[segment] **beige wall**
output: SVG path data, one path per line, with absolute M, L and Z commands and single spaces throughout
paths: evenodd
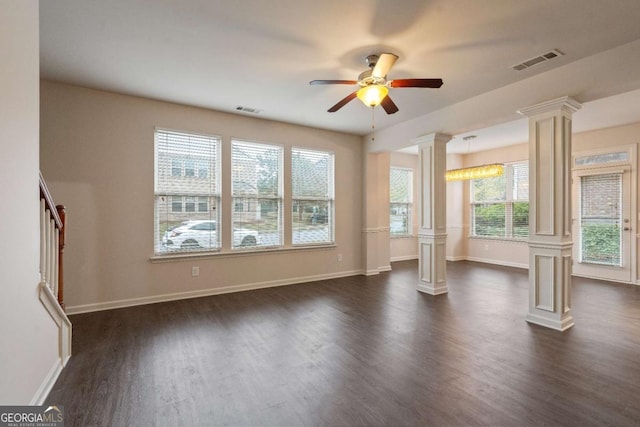
M 261 286 L 275 285 L 320 278 L 362 273 L 361 239 L 362 221 L 362 143 L 360 137 L 106 92 L 47 82 L 41 82 L 41 164 L 56 201 L 66 204 L 69 218 L 68 240 L 65 254 L 66 290 L 65 299 L 70 312 L 91 310 Z M 232 137 L 255 141 L 335 151 L 336 177 L 336 247 L 247 254 L 228 254 L 199 259 L 155 263 L 149 262 L 153 252 L 154 178 L 154 126 L 171 129 L 221 135 L 223 143 L 223 174 Z M 223 175 L 222 212 L 223 222 L 230 221 L 230 180 Z M 191 277 L 191 266 L 200 267 L 200 277 Z
M 39 403 L 60 368 L 58 357 L 58 329 L 39 300 L 39 208 L 38 185 L 39 57 L 38 0 L 15 1 L 0 0 L 0 55 L 2 62 L 0 69 L 0 139 L 1 155 L 0 180 L 2 191 L 0 231 L 3 241 L 0 247 L 0 286 L 2 293 L 0 300 L 0 328 L 2 340 L 0 347 L 0 405 L 23 405 Z

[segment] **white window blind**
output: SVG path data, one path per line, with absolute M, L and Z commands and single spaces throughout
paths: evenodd
M 390 172 L 390 235 L 410 235 L 412 231 L 411 213 L 412 209 L 413 187 L 413 171 L 409 169 L 397 168 L 391 167 Z
M 622 266 L 621 250 L 622 242 L 622 174 L 618 173 L 583 176 L 580 182 L 580 262 L 613 266 Z
M 155 254 L 182 252 L 219 250 L 220 238 L 217 228 L 219 220 L 220 182 L 219 176 L 220 164 L 220 138 L 215 136 L 195 134 L 157 129 L 155 135 Z M 208 171 L 207 174 L 196 174 L 194 164 L 198 164 Z
M 471 180 L 472 237 L 490 237 L 512 239 L 526 239 L 528 235 L 529 212 L 528 193 L 528 161 L 505 165 L 504 174 L 497 177 Z
M 311 244 L 332 243 L 334 239 L 334 154 L 330 152 L 319 151 L 300 148 L 292 148 L 292 241 L 293 245 L 302 244 Z
M 232 248 L 263 247 L 270 247 L 281 246 L 283 241 L 282 216 L 282 170 L 283 148 L 279 146 L 234 140 L 232 144 L 232 187 L 233 207 L 232 211 L 233 237 Z

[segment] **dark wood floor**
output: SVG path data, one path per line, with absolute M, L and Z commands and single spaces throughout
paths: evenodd
M 449 294 L 435 297 L 416 292 L 417 262 L 393 263 L 393 271 L 374 277 L 354 277 L 72 316 L 74 354 L 51 392 L 46 404 L 64 404 L 66 426 L 112 425 L 116 426 L 301 425 L 355 426 L 452 425 L 497 425 L 640 426 L 640 287 L 573 278 L 575 328 L 563 333 L 527 324 L 526 320 L 528 289 L 527 271 L 466 262 L 448 263 Z

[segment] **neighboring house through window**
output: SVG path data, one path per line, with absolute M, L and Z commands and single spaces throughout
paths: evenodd
M 157 129 L 155 133 L 155 254 L 163 254 L 181 252 L 219 250 L 220 242 L 217 226 L 219 219 L 220 181 L 219 177 L 220 163 L 220 138 L 215 136 L 195 134 Z M 200 170 L 206 169 L 207 173 L 196 172 L 196 164 Z
M 292 244 L 296 245 L 330 243 L 334 243 L 334 154 L 330 152 L 313 150 L 293 147 L 291 154 L 292 182 Z
M 282 168 L 284 151 L 282 146 L 265 144 L 236 140 L 232 140 L 231 145 L 232 152 L 231 165 L 233 207 L 232 214 L 233 240 L 232 248 L 251 247 L 277 247 L 283 245 L 282 210 L 283 197 Z M 254 237 L 257 231 L 259 238 Z

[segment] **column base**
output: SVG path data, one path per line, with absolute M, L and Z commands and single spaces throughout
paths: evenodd
M 526 317 L 526 321 L 530 323 L 560 331 L 564 331 L 574 326 L 574 320 L 572 316 L 568 315 L 561 319 L 560 320 L 539 316 L 529 313 Z
M 421 283 L 417 285 L 417 291 L 431 295 L 438 295 L 448 293 L 448 286 L 444 285 L 445 286 L 432 286 L 428 284 Z

